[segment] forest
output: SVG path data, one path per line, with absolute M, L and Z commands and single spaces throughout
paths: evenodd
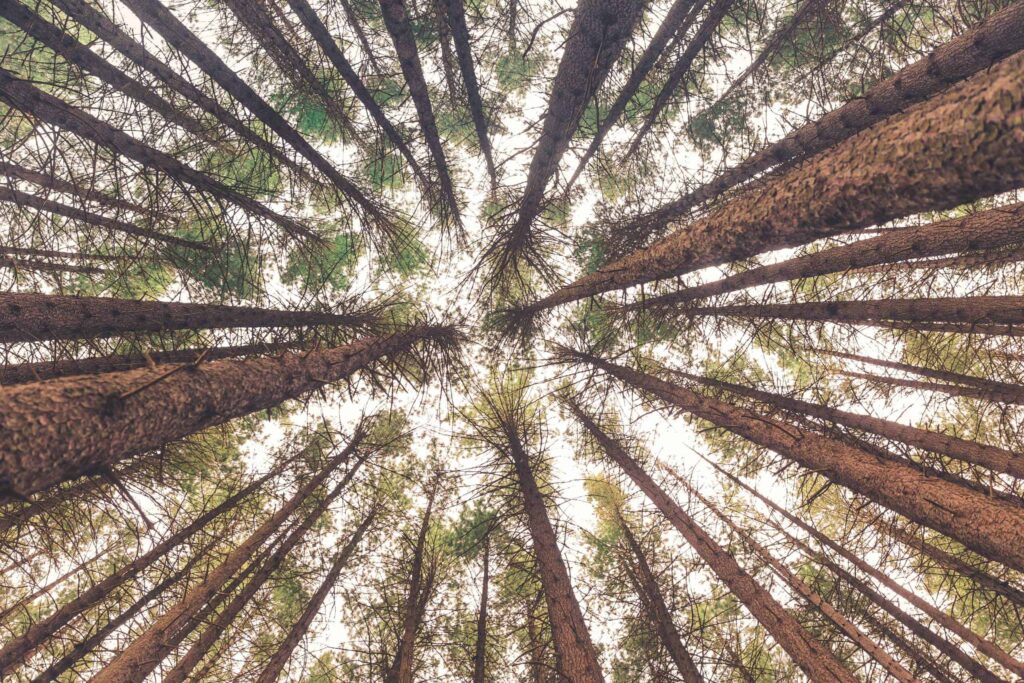
M 1024 13 L 1022 0 L 0 0 L 0 682 L 427 683 L 1024 683 Z

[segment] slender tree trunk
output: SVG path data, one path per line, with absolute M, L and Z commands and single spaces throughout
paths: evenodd
M 934 657 L 922 651 L 916 644 L 910 641 L 890 625 L 883 622 L 877 617 L 865 610 L 861 616 L 880 636 L 888 640 L 901 650 L 914 662 L 916 671 L 926 671 L 934 678 L 937 683 L 963 683 L 963 678 L 954 678 L 948 667 L 938 663 Z
M 55 273 L 86 274 L 101 274 L 109 271 L 101 267 L 82 265 L 64 264 L 21 259 L 0 257 L 0 268 L 6 268 L 16 271 L 25 271 Z
M 0 294 L 0 342 L 30 342 L 51 339 L 83 339 L 137 332 L 153 332 L 188 329 L 275 327 L 302 327 L 318 325 L 358 326 L 361 316 L 307 311 L 290 311 L 238 306 L 147 301 L 94 297 L 81 297 L 26 293 Z
M 474 661 L 473 683 L 485 683 L 486 669 L 486 662 L 488 603 L 490 571 L 490 539 L 488 535 L 484 540 L 483 551 L 483 572 L 480 603 L 477 622 Z
M 237 346 L 187 349 L 174 351 L 158 351 L 132 355 L 110 356 L 6 365 L 0 366 L 0 386 L 45 380 L 68 376 L 120 371 L 149 366 L 155 364 L 191 363 L 244 356 L 275 353 L 294 348 L 296 344 L 278 343 L 268 343 Z
M 0 69 L 0 100 L 44 122 L 68 131 L 146 166 L 164 173 L 174 179 L 238 206 L 251 214 L 271 221 L 278 225 L 289 235 L 296 238 L 319 240 L 318 236 L 294 220 L 276 213 L 262 204 L 234 190 L 157 149 L 140 142 L 80 109 L 75 108 L 28 83 L 18 79 L 8 71 Z
M 669 653 L 684 683 L 703 683 L 704 679 L 690 654 L 673 622 L 672 615 L 642 548 L 624 518 L 620 514 L 618 522 L 633 558 L 634 572 L 641 599 L 652 625 L 655 629 L 662 644 Z
M 968 398 L 986 401 L 999 401 L 1019 404 L 1024 397 L 1018 397 L 1009 401 L 995 397 L 992 390 L 985 390 L 972 387 L 909 379 L 892 377 L 870 373 L 847 371 L 839 371 L 839 375 L 850 378 L 863 380 L 870 383 L 892 387 L 910 389 L 917 391 L 935 392 L 958 398 Z M 1019 390 L 1024 391 L 1023 387 Z
M 506 430 L 509 437 L 508 449 L 513 463 L 526 514 L 539 574 L 544 591 L 555 648 L 559 674 L 574 683 L 603 683 L 604 679 L 590 635 L 559 550 L 557 539 L 523 445 L 514 431 Z
M 962 271 L 967 271 L 975 269 L 993 269 L 1017 263 L 1024 260 L 1024 247 L 1016 246 L 1011 248 L 999 249 L 992 251 L 976 251 L 948 257 L 907 261 L 886 265 L 882 265 L 864 268 L 855 272 L 859 275 L 880 274 L 890 275 L 908 273 L 921 270 L 936 271 L 943 269 Z
M 860 429 L 922 449 L 942 454 L 1019 478 L 1024 478 L 1024 456 L 1005 449 L 935 432 L 931 432 L 882 419 L 841 410 L 824 405 L 784 396 L 736 384 L 685 373 L 677 374 L 699 384 L 724 390 L 737 395 L 748 397 L 775 408 L 826 420 L 853 428 Z
M 308 603 L 298 621 L 293 625 L 285 639 L 259 675 L 256 683 L 276 683 L 295 648 L 306 633 L 323 604 L 327 596 L 334 587 L 342 571 L 347 565 L 366 532 L 378 514 L 379 510 L 376 506 L 364 519 L 357 528 L 352 537 L 336 556 L 328 573 Z
M 43 211 L 65 217 L 117 233 L 122 233 L 143 239 L 192 250 L 209 251 L 213 248 L 206 244 L 165 234 L 152 229 L 140 227 L 122 220 L 107 217 L 96 213 L 10 188 L 0 186 L 0 202 L 7 202 L 39 211 Z M 2 70 L 0 70 L 0 87 L 2 87 Z
M 410 26 L 404 0 L 379 0 L 385 25 L 394 45 L 399 63 L 417 113 L 422 132 L 438 174 L 444 204 L 436 207 L 443 210 L 447 206 L 446 217 L 450 217 L 456 225 L 461 225 L 460 210 L 448 164 L 438 130 L 414 35 Z
M 362 21 L 354 11 L 349 0 L 338 0 L 345 15 L 348 26 L 352 28 L 357 37 L 363 54 L 370 63 L 372 73 L 385 73 L 378 61 L 364 29 Z
M 149 215 L 159 219 L 165 218 L 153 210 L 120 197 L 109 194 L 94 187 L 84 187 L 59 175 L 55 164 L 48 173 L 31 169 L 12 163 L 0 161 L 0 173 L 11 179 L 23 180 L 44 188 L 77 197 L 84 203 L 94 202 L 113 209 L 118 209 L 144 215 Z M 0 247 L 0 254 L 22 255 L 58 258 L 72 258 L 82 260 L 103 260 L 114 261 L 121 257 L 112 255 L 86 254 L 37 249 L 18 249 L 11 247 Z
M 52 590 L 73 576 L 85 570 L 89 565 L 109 554 L 109 547 L 79 563 L 61 575 L 27 595 L 17 600 L 9 606 L 0 611 L 0 623 L 4 622 L 13 613 L 21 609 L 28 611 L 34 601 L 41 596 L 50 594 Z
M 597 152 L 609 131 L 613 128 L 625 111 L 656 64 L 664 55 L 666 49 L 670 44 L 682 39 L 708 0 L 675 0 L 648 46 L 635 64 L 627 81 L 601 121 L 597 131 L 567 184 L 567 189 L 572 188 L 587 164 Z
M 282 528 L 300 506 L 359 448 L 363 436 L 359 434 L 304 485 L 266 521 L 241 543 L 214 569 L 210 572 L 202 583 L 192 588 L 181 600 L 158 617 L 148 628 L 91 679 L 96 683 L 129 683 L 142 680 L 157 667 L 182 629 L 190 630 L 199 622 L 194 621 L 194 615 L 219 594 L 224 594 L 223 588 L 261 548 L 272 535 Z M 307 520 L 309 524 L 304 523 L 279 546 L 289 549 L 303 534 L 313 520 Z
M 766 182 L 761 188 L 747 192 L 648 248 L 607 265 L 522 308 L 520 313 L 532 313 L 599 293 L 671 277 L 780 248 L 802 244 L 826 236 L 926 211 L 942 210 L 1024 185 L 1024 137 L 1020 137 L 1019 122 L 1024 113 L 1024 55 L 1017 54 L 936 96 L 882 122 Z M 965 109 L 976 113 L 970 117 L 962 116 Z
M 139 369 L 14 386 L 0 391 L 0 433 L 7 435 L 0 443 L 0 490 L 13 491 L 23 496 L 92 470 L 108 466 L 128 456 L 152 450 L 168 442 L 255 411 L 267 409 L 332 382 L 341 381 L 381 359 L 403 354 L 416 344 L 435 340 L 447 330 L 421 325 L 387 337 L 370 337 L 346 346 L 302 353 L 290 352 L 277 356 L 215 361 L 199 365 L 179 365 L 172 368 Z
M 456 76 L 456 60 L 451 41 L 451 32 L 444 0 L 430 0 L 430 9 L 438 35 L 438 40 L 441 56 L 441 66 L 451 105 L 456 108 L 460 105 L 459 97 L 460 93 L 459 80 Z M 414 0 L 413 5 L 417 5 Z
M 812 681 L 836 681 L 846 683 L 853 683 L 857 680 L 821 643 L 814 639 L 794 617 L 779 604 L 771 594 L 742 569 L 731 554 L 721 546 L 674 501 L 668 496 L 627 452 L 621 444 L 600 429 L 597 424 L 574 403 L 567 400 L 566 404 L 589 433 L 596 439 L 607 456 L 621 468 L 624 472 L 673 525 L 720 579 Z
M 117 261 L 124 257 L 114 255 L 100 254 L 92 254 L 31 248 L 23 248 L 4 246 L 0 246 L 0 255 L 25 256 L 43 258 L 57 258 L 72 259 L 84 261 L 95 260 L 109 262 Z
M 869 266 L 966 251 L 996 249 L 1024 241 L 1024 204 L 1015 204 L 919 227 L 903 228 L 872 238 L 755 268 L 715 281 L 686 288 L 676 292 L 640 301 L 626 306 L 625 310 L 644 308 L 658 308 L 706 298 L 751 287 L 862 268 Z
M 975 552 L 1019 570 L 1024 569 L 1024 512 L 1017 506 L 953 484 L 927 476 L 911 467 L 879 459 L 870 454 L 819 434 L 697 393 L 685 388 L 587 354 L 573 353 L 576 357 L 638 389 L 773 451 L 822 476 L 914 521 L 954 538 Z

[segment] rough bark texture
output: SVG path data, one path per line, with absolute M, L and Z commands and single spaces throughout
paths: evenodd
M 0 161 L 0 172 L 7 177 L 32 183 L 38 186 L 76 197 L 85 202 L 94 202 L 108 207 L 145 215 L 155 215 L 154 211 L 118 196 L 114 196 L 94 187 L 84 187 L 61 176 L 61 171 L 54 165 L 48 173 L 30 169 L 10 162 Z M 7 253 L 34 256 L 68 258 L 116 260 L 120 257 L 113 255 L 88 255 L 71 252 L 35 249 L 18 250 L 10 247 L 0 247 L 0 254 Z
M 619 524 L 631 555 L 640 598 L 650 621 L 663 645 L 670 655 L 684 683 L 703 683 L 704 679 L 684 643 L 673 621 L 672 615 L 643 549 L 625 520 L 620 515 Z
M 157 149 L 138 141 L 82 110 L 77 109 L 21 80 L 6 70 L 0 69 L 0 100 L 49 124 L 62 128 L 146 166 L 162 172 L 173 178 L 235 205 L 256 216 L 272 221 L 293 237 L 318 240 L 316 235 L 294 220 L 278 214 L 260 203 L 234 190 Z
M 814 639 L 774 597 L 739 566 L 731 553 L 721 546 L 664 491 L 628 453 L 621 444 L 599 428 L 596 422 L 570 401 L 566 401 L 567 405 L 612 461 L 616 463 L 672 524 L 719 578 L 812 681 L 836 681 L 844 683 L 855 683 L 856 679 L 821 643 Z
M 756 286 L 914 259 L 968 251 L 997 249 L 1024 241 L 1024 204 L 1015 204 L 923 226 L 898 229 L 872 238 L 755 268 L 725 278 L 631 304 L 626 309 L 667 306 L 705 298 Z
M 869 226 L 923 211 L 945 209 L 1024 185 L 1024 55 L 1018 54 L 926 101 L 889 118 L 806 161 L 643 250 L 612 263 L 525 307 L 524 311 L 537 311 L 604 292 L 745 258 L 770 250 L 804 243 L 846 230 Z
M 0 255 L 25 256 L 43 258 L 72 259 L 86 261 L 90 260 L 105 261 L 117 261 L 123 257 L 105 254 L 92 254 L 32 248 L 22 248 L 6 246 L 0 246 Z
M 1018 570 L 1024 569 L 1024 510 L 1017 506 L 924 474 L 909 466 L 885 460 L 822 435 L 697 393 L 646 374 L 581 353 L 578 358 L 640 390 L 649 393 L 698 417 L 737 434 L 910 519 L 954 538 L 976 552 Z
M 751 398 L 775 408 L 830 421 L 838 424 L 863 430 L 919 448 L 942 454 L 1019 478 L 1024 477 L 1024 456 L 1005 449 L 957 437 L 929 431 L 870 416 L 863 415 L 744 386 L 685 373 L 677 374 L 705 386 L 723 389 L 731 393 Z
M 53 263 L 33 260 L 0 257 L 0 268 L 7 268 L 16 271 L 24 271 L 58 273 L 93 274 L 100 274 L 107 272 L 106 269 L 94 266 Z
M 357 316 L 306 311 L 290 311 L 238 306 L 145 301 L 96 297 L 80 297 L 25 293 L 0 293 L 0 342 L 27 342 L 51 339 L 83 339 L 135 332 L 153 332 L 188 329 L 275 327 L 289 327 L 323 325 L 351 325 L 358 320 Z
M 987 401 L 1001 401 L 1011 403 L 1021 403 L 1024 399 L 1024 387 L 1017 386 L 1013 392 L 1005 394 L 1011 401 L 1000 398 L 991 390 L 982 389 L 958 385 L 886 376 L 877 374 L 848 371 L 839 371 L 840 376 L 863 380 L 870 383 L 875 384 L 921 391 L 942 393 L 952 397 L 977 399 Z M 1013 389 L 1015 385 L 1007 385 Z
M 480 604 L 477 621 L 474 658 L 473 683 L 485 683 L 486 671 L 487 625 L 490 571 L 490 542 L 489 536 L 484 538 L 483 555 L 483 571 Z
M 556 665 L 560 676 L 574 683 L 603 683 L 604 679 L 591 638 L 559 550 L 557 539 L 524 447 L 515 433 L 510 431 L 508 448 L 514 467 L 526 515 L 538 572 L 544 592 L 556 654 Z
M 0 489 L 25 495 L 97 468 L 106 467 L 130 455 L 145 452 L 205 428 L 276 405 L 333 382 L 343 380 L 380 359 L 405 352 L 415 344 L 439 333 L 437 328 L 417 327 L 386 337 L 370 337 L 346 346 L 303 353 L 289 352 L 279 356 L 216 361 L 196 366 L 183 364 L 172 368 L 140 369 L 15 386 L 0 392 Z
M 0 366 L 0 386 L 47 380 L 60 377 L 120 371 L 149 366 L 151 364 L 190 363 L 236 357 L 280 352 L 297 345 L 281 343 L 269 343 L 240 346 L 184 349 L 175 351 L 157 351 L 134 355 L 116 355 L 77 359 L 6 365 Z

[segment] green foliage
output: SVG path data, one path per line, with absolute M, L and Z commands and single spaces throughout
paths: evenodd
M 286 266 L 281 275 L 282 282 L 289 285 L 300 284 L 304 289 L 315 290 L 325 286 L 341 291 L 349 288 L 354 269 L 360 255 L 360 238 L 355 234 L 341 231 L 325 249 L 312 251 L 305 247 L 293 250 L 289 253 Z
M 524 91 L 529 84 L 531 79 L 539 72 L 543 65 L 542 61 L 532 55 L 524 59 L 519 51 L 514 51 L 500 55 L 496 61 L 495 68 L 498 85 L 503 92 L 516 93 Z
M 363 165 L 364 173 L 369 177 L 371 184 L 375 191 L 379 193 L 388 190 L 398 190 L 405 184 L 404 161 L 397 152 L 392 151 L 386 154 L 367 159 Z
M 277 110 L 293 118 L 296 129 L 306 137 L 321 140 L 325 142 L 335 142 L 344 139 L 344 132 L 336 121 L 331 117 L 323 103 L 318 99 L 306 93 L 291 91 L 278 91 L 270 96 L 270 101 Z

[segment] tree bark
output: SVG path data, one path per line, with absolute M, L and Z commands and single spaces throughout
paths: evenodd
M 525 448 L 514 430 L 506 430 L 509 442 L 508 453 L 513 463 L 533 545 L 538 571 L 544 591 L 555 648 L 558 673 L 574 683 L 603 683 L 604 679 L 590 635 L 559 550 L 555 533 L 548 516 L 543 497 L 536 482 Z
M 279 356 L 216 361 L 199 365 L 177 365 L 172 368 L 140 369 L 15 386 L 0 390 L 0 490 L 12 491 L 24 496 L 75 476 L 110 465 L 130 455 L 146 452 L 201 430 L 256 411 L 267 409 L 333 382 L 340 381 L 384 358 L 396 358 L 419 343 L 437 343 L 449 330 L 421 325 L 386 337 L 368 337 L 347 346 L 304 352 L 288 352 Z
M 1024 569 L 1024 512 L 1017 506 L 953 484 L 927 476 L 909 466 L 884 460 L 835 440 L 781 421 L 704 396 L 685 388 L 587 354 L 571 352 L 580 360 L 602 370 L 625 383 L 773 451 L 822 476 L 914 521 L 954 538 L 975 552 L 1018 570 Z
M 42 258 L 71 259 L 86 261 L 91 260 L 95 260 L 109 262 L 117 261 L 123 257 L 104 254 L 92 254 L 31 248 L 23 248 L 4 246 L 0 246 L 0 255 L 25 256 Z
M 564 401 L 584 427 L 598 442 L 605 453 L 655 505 L 735 596 L 750 612 L 772 637 L 789 655 L 797 666 L 813 681 L 836 681 L 844 683 L 853 683 L 857 680 L 821 643 L 814 639 L 772 595 L 739 566 L 731 553 L 721 546 L 661 488 L 619 442 L 601 430 L 593 419 L 571 400 Z
M 56 587 L 71 577 L 81 572 L 89 565 L 107 555 L 110 550 L 109 547 L 89 558 L 80 562 L 45 585 L 38 588 L 31 593 L 18 599 L 7 607 L 0 610 L 0 623 L 5 622 L 11 614 L 20 609 L 24 609 L 27 614 L 32 602 L 38 598 L 49 593 Z
M 337 314 L 320 312 L 265 309 L 253 307 L 132 300 L 98 297 L 81 297 L 26 293 L 0 293 L 0 342 L 31 342 L 50 339 L 84 339 L 136 332 L 154 332 L 189 329 L 276 327 L 302 327 L 320 325 L 358 325 L 361 319 L 359 315 Z
M 319 237 L 297 221 L 276 213 L 262 204 L 234 190 L 157 149 L 138 141 L 82 110 L 75 108 L 28 83 L 18 79 L 8 71 L 0 69 L 0 100 L 44 122 L 68 131 L 148 167 L 162 172 L 174 179 L 238 206 L 248 212 L 277 224 L 290 236 L 318 241 Z
M 1024 138 L 1020 127 L 1024 116 L 1024 55 L 1017 54 L 936 96 L 887 119 L 778 176 L 645 249 L 607 265 L 520 309 L 524 313 L 532 313 L 590 296 L 749 257 L 765 251 L 802 244 L 837 233 L 927 211 L 942 210 L 1018 187 L 1024 182 Z M 976 112 L 968 117 L 962 116 L 965 110 Z
M 863 380 L 875 384 L 921 391 L 942 393 L 952 397 L 977 399 L 984 401 L 998 401 L 1010 403 L 1020 403 L 1024 396 L 1016 396 L 1016 392 L 1007 395 L 1012 397 L 1012 400 L 1001 399 L 990 390 L 981 389 L 973 387 L 893 377 L 869 373 L 849 371 L 839 371 L 839 375 L 850 378 Z M 1018 391 L 1024 391 L 1024 388 L 1018 387 Z
M 924 652 L 914 643 L 908 640 L 904 635 L 866 610 L 861 616 L 875 631 L 888 640 L 905 653 L 913 660 L 916 670 L 929 672 L 937 683 L 964 683 L 961 677 L 954 678 L 947 665 L 943 666 L 932 656 Z
M 11 179 L 23 180 L 44 188 L 77 197 L 84 203 L 94 202 L 112 208 L 160 218 L 164 218 L 156 212 L 126 199 L 106 193 L 94 187 L 84 187 L 59 175 L 55 163 L 48 173 L 43 172 L 0 160 L 0 173 Z M 37 249 L 29 249 L 19 250 L 12 247 L 0 247 L 0 254 L 24 255 L 61 258 L 117 260 L 119 256 L 94 254 L 90 255 L 73 252 L 65 252 Z
M 158 364 L 191 363 L 244 356 L 275 353 L 294 348 L 297 344 L 277 343 L 267 343 L 242 346 L 214 347 L 206 349 L 197 348 L 172 351 L 156 351 L 133 355 L 121 355 L 6 365 L 0 366 L 0 386 L 5 386 L 69 376 L 121 371 Z
M 716 281 L 685 288 L 677 292 L 643 300 L 626 306 L 625 310 L 665 307 L 752 287 L 873 266 L 953 253 L 978 250 L 992 250 L 1024 241 L 1024 204 L 1015 204 L 923 226 L 903 228 L 872 238 L 755 268 Z
M 480 603 L 477 622 L 473 672 L 472 683 L 485 683 L 486 669 L 486 661 L 488 602 L 490 571 L 490 539 L 488 535 L 484 540 L 483 551 L 483 572 Z
M 109 271 L 103 268 L 94 266 L 55 263 L 32 260 L 0 257 L 0 268 L 6 268 L 16 271 L 25 271 L 55 273 L 88 274 L 101 274 Z

